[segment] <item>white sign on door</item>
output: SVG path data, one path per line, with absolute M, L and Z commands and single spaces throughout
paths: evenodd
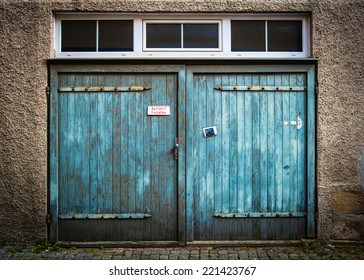
M 158 105 L 154 105 L 156 106 L 148 106 L 148 115 L 153 116 L 169 116 L 170 114 L 170 106 Z

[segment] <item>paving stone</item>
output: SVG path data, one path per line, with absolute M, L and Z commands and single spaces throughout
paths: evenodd
M 269 260 L 269 258 L 266 252 L 262 251 L 258 251 L 260 252 L 257 252 L 258 259 L 261 260 Z
M 267 253 L 268 256 L 270 260 L 278 260 L 280 259 L 276 251 L 272 250 L 268 250 Z
M 74 259 L 75 256 L 72 254 L 66 254 L 64 258 L 66 260 L 70 260 Z
M 228 259 L 231 260 L 237 260 L 239 258 L 237 253 L 233 253 L 235 254 L 228 254 Z
M 249 260 L 258 260 L 258 256 L 256 251 L 249 250 L 248 252 L 249 258 Z
M 111 260 L 113 256 L 112 254 L 104 254 L 102 257 L 103 260 Z
M 289 254 L 288 258 L 289 256 L 289 259 L 294 260 L 298 260 L 299 258 L 298 254 Z
M 279 253 L 278 255 L 281 261 L 282 260 L 289 260 L 289 258 L 287 254 L 283 253 Z

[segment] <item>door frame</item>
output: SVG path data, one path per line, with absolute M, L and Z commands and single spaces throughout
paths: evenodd
M 59 73 L 123 73 L 127 74 L 134 73 L 173 73 L 177 75 L 177 84 L 178 88 L 177 97 L 177 132 L 179 140 L 179 155 L 177 163 L 177 180 L 176 184 L 177 188 L 177 216 L 178 220 L 177 225 L 178 242 L 184 243 L 186 239 L 186 214 L 185 191 L 186 182 L 185 169 L 185 146 L 186 132 L 185 77 L 185 65 L 90 65 L 74 64 L 60 65 L 57 64 L 49 66 L 49 84 L 50 88 L 49 105 L 49 119 L 48 150 L 49 154 L 48 161 L 49 179 L 48 177 L 49 191 L 49 238 L 51 242 L 58 242 L 58 180 L 59 146 L 58 131 L 59 117 L 58 119 L 59 110 L 58 97 Z
M 305 125 L 307 126 L 307 157 L 306 161 L 307 175 L 307 215 L 306 219 L 307 227 L 307 238 L 316 238 L 316 93 L 315 88 L 316 84 L 315 75 L 315 65 L 296 65 L 229 65 L 186 66 L 186 95 L 187 97 L 186 112 L 188 116 L 192 115 L 191 97 L 194 94 L 193 81 L 194 74 L 235 73 L 245 73 L 249 74 L 256 73 L 290 73 L 294 72 L 306 74 L 307 80 L 307 99 L 306 108 L 307 120 Z M 187 216 L 186 220 L 187 234 L 187 242 L 194 242 L 193 232 L 194 234 L 194 200 L 193 173 L 191 161 L 193 157 L 192 150 L 188 145 L 193 142 L 193 132 L 191 128 L 190 120 L 187 116 L 187 123 L 186 141 L 187 145 L 186 150 L 186 198 Z

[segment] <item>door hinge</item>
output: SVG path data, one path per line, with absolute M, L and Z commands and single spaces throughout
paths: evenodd
M 316 83 L 315 88 L 315 93 L 317 97 L 319 93 L 319 87 L 318 83 Z
M 48 96 L 50 93 L 50 88 L 48 85 L 45 90 L 46 90 L 46 95 Z
M 49 224 L 51 223 L 51 216 L 52 215 L 48 214 L 46 216 L 46 223 Z

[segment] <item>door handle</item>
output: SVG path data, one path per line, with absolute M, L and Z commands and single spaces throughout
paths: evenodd
M 174 150 L 174 160 L 178 160 L 179 150 L 179 148 L 178 137 L 175 137 Z

